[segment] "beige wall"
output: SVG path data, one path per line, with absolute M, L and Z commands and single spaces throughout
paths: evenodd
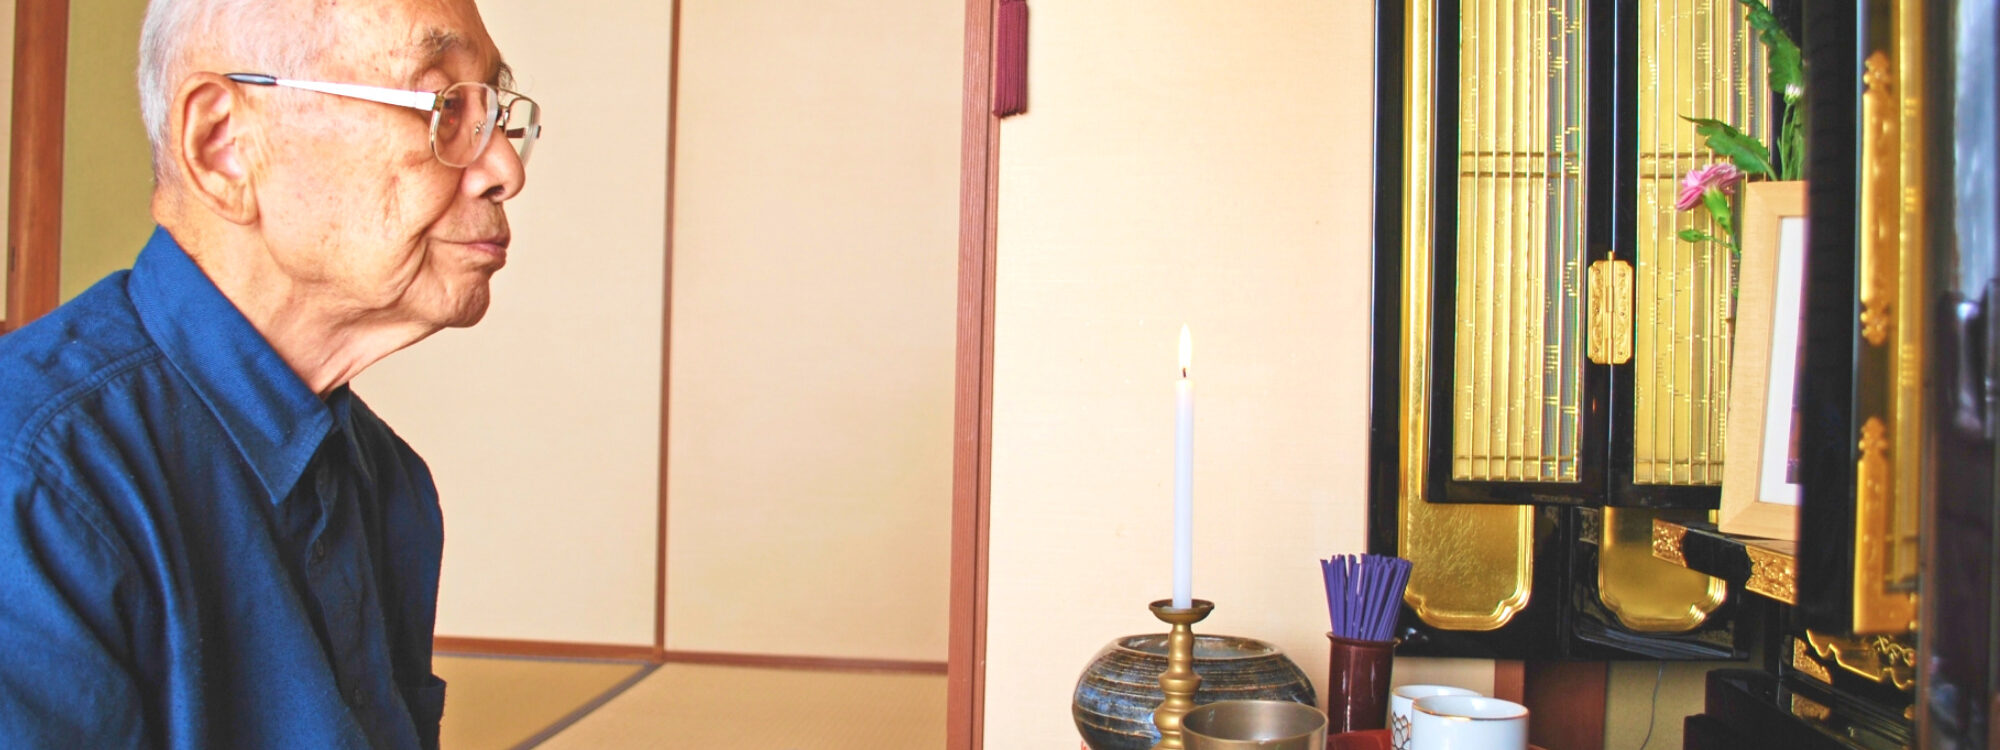
M 537 147 L 524 194 L 508 205 L 515 239 L 507 267 L 495 278 L 493 308 L 477 328 L 443 333 L 385 361 L 363 377 L 356 388 L 431 464 L 443 495 L 447 536 L 437 632 L 446 635 L 647 645 L 652 643 L 655 576 L 668 83 L 671 31 L 668 3 L 643 0 L 593 3 L 589 10 L 533 0 L 488 0 L 479 4 L 490 31 L 518 75 L 518 88 L 542 104 L 546 137 Z
M 1172 397 L 1177 329 L 1188 322 L 1196 340 L 1195 594 L 1218 605 L 1202 630 L 1272 640 L 1320 682 L 1325 679 L 1327 619 L 1316 558 L 1365 549 L 1370 238 L 1371 3 L 1364 0 L 1281 0 L 1210 4 L 1111 1 L 1034 5 L 1029 113 L 1002 124 L 985 747 L 1070 747 L 1077 741 L 1067 707 L 1077 675 L 1099 648 L 1119 635 L 1160 630 L 1145 604 L 1170 592 Z M 1491 688 L 1490 662 L 1403 660 L 1396 675 Z
M 831 4 L 809 0 L 686 0 L 682 13 L 673 278 L 667 648 L 676 650 L 944 661 L 947 635 L 956 260 L 963 13 L 961 4 L 921 0 Z
M 65 102 L 60 299 L 70 299 L 110 272 L 129 267 L 154 226 L 149 210 L 152 188 L 149 147 L 139 113 L 136 86 L 137 45 L 146 0 L 95 0 L 88 5 L 76 4 L 70 14 Z
M 1745 662 L 1617 662 L 1609 665 L 1606 702 L 1606 748 L 1682 748 L 1684 717 L 1703 711 L 1706 672 L 1710 670 L 1756 668 Z
M 835 13 L 809 3 L 685 3 L 674 272 L 667 648 L 679 650 L 942 661 L 946 628 L 960 38 L 959 10 L 914 1 Z M 448 538 L 439 633 L 464 636 L 638 644 L 652 643 L 659 432 L 670 8 L 633 0 L 578 14 L 517 0 L 482 4 L 488 23 L 549 125 L 522 198 L 510 206 L 518 240 L 487 320 L 472 331 L 445 333 L 389 360 L 364 377 L 360 389 L 431 462 L 445 496 Z

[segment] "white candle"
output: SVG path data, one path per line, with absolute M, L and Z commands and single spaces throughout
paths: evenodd
M 1185 324 L 1180 331 L 1179 350 L 1180 376 L 1176 384 L 1176 414 L 1174 488 L 1174 518 L 1173 607 L 1186 609 L 1192 606 L 1191 588 L 1192 554 L 1192 460 L 1193 388 L 1189 373 L 1192 343 L 1189 328 Z

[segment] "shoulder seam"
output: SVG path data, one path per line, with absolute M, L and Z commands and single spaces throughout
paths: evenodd
M 46 402 L 31 412 L 0 456 L 12 456 L 26 466 L 27 455 L 56 416 L 83 398 L 96 392 L 111 380 L 163 357 L 157 348 L 145 347 L 112 359 L 87 378 L 58 392 Z
M 135 580 L 140 580 L 138 566 L 127 548 L 118 542 L 118 536 L 114 530 L 107 528 L 108 522 L 103 511 L 84 501 L 85 494 L 69 483 L 53 478 L 19 456 L 0 456 L 0 460 L 15 465 L 37 486 L 45 488 L 52 501 L 71 512 L 88 527 L 98 543 L 123 567 L 122 574 Z

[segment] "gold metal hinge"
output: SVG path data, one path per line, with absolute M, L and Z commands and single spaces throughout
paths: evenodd
M 1633 267 L 1626 261 L 1613 258 L 1591 262 L 1588 273 L 1588 358 L 1593 364 L 1616 365 L 1630 362 L 1633 352 L 1633 321 L 1632 299 L 1634 279 Z

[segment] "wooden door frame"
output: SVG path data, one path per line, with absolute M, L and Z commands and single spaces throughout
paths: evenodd
M 19 327 L 52 310 L 59 302 L 61 213 L 67 40 L 69 0 L 17 0 L 15 19 L 10 180 L 7 241 L 9 247 L 5 278 L 8 292 L 4 312 L 0 312 L 0 333 Z
M 966 0 L 956 371 L 950 605 L 947 670 L 947 750 L 981 750 L 983 742 L 991 450 L 996 213 L 999 121 L 992 113 L 997 0 Z

